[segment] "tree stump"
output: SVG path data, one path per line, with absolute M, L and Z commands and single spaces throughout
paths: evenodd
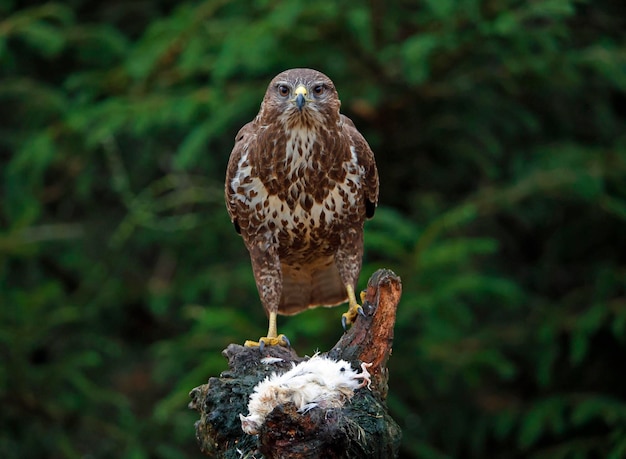
M 200 413 L 200 420 L 196 422 L 196 435 L 201 451 L 207 456 L 227 459 L 256 458 L 388 458 L 397 456 L 401 437 L 400 428 L 387 411 L 388 372 L 386 366 L 392 347 L 396 310 L 401 294 L 401 281 L 391 270 L 378 270 L 369 280 L 363 306 L 365 317 L 360 316 L 334 347 L 326 353 L 329 358 L 346 360 L 356 369 L 363 362 L 370 363 L 371 386 L 356 390 L 352 398 L 340 408 L 314 408 L 304 413 L 298 412 L 294 404 L 279 405 L 267 416 L 257 435 L 249 435 L 243 432 L 239 414 L 248 414 L 248 401 L 255 385 L 273 373 L 284 373 L 292 368 L 292 362 L 298 363 L 306 359 L 297 355 L 292 349 L 276 346 L 266 347 L 262 352 L 257 348 L 248 348 L 232 343 L 222 353 L 228 360 L 229 369 L 217 377 L 210 378 L 208 383 L 191 390 L 189 407 Z

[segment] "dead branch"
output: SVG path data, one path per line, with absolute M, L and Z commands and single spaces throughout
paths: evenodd
M 366 317 L 359 317 L 351 328 L 327 354 L 332 359 L 349 361 L 355 369 L 363 362 L 371 363 L 371 391 L 364 387 L 357 390 L 352 398 L 343 407 L 327 409 L 315 408 L 301 414 L 292 403 L 278 406 L 267 416 L 257 435 L 248 435 L 242 431 L 239 415 L 248 413 L 248 400 L 256 384 L 272 373 L 283 373 L 292 368 L 292 363 L 304 361 L 293 350 L 278 346 L 266 347 L 262 354 L 258 349 L 231 344 L 222 353 L 228 360 L 229 369 L 217 377 L 210 378 L 208 383 L 192 390 L 190 407 L 200 413 L 200 419 L 196 424 L 196 436 L 202 451 L 208 456 L 227 459 L 233 458 L 388 458 L 397 456 L 402 432 L 387 411 L 388 372 L 386 366 L 392 347 L 396 310 L 401 294 L 401 281 L 391 270 L 378 270 L 369 280 L 363 307 Z

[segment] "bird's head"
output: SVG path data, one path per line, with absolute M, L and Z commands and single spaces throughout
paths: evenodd
M 310 69 L 290 69 L 279 74 L 270 82 L 263 101 L 260 114 L 261 120 L 277 120 L 290 128 L 301 127 L 309 127 L 319 123 L 329 126 L 339 121 L 339 115 L 340 101 L 333 83 L 328 77 L 320 72 Z

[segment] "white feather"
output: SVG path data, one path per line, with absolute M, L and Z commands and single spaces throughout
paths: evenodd
M 349 363 L 343 360 L 333 360 L 326 357 L 315 355 L 311 359 L 302 362 L 283 374 L 272 374 L 256 385 L 250 397 L 248 406 L 249 416 L 240 415 L 243 431 L 249 434 L 256 434 L 268 415 L 275 407 L 289 403 L 294 403 L 300 413 L 304 413 L 316 407 L 324 409 L 342 407 L 346 400 L 350 399 L 356 389 L 370 384 L 370 373 L 366 370 L 371 364 L 362 363 L 360 373 L 352 369 Z

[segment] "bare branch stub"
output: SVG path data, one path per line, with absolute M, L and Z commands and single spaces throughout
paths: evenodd
M 369 370 L 372 375 L 372 389 L 380 400 L 386 400 L 388 376 L 386 364 L 391 354 L 392 350 L 397 307 L 402 293 L 402 286 L 400 278 L 389 269 L 380 269 L 373 274 L 369 280 L 365 293 L 364 310 L 366 317 L 361 317 L 333 348 L 328 354 L 332 358 L 346 360 L 352 362 L 361 361 L 373 364 Z

